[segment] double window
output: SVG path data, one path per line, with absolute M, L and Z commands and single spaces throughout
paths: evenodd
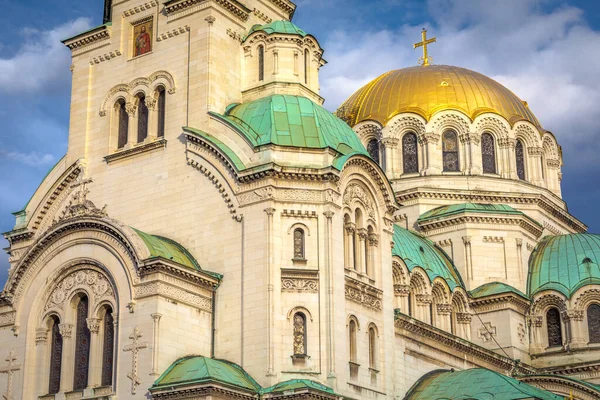
M 130 104 L 124 98 L 120 98 L 115 105 L 115 122 L 117 133 L 117 149 L 123 149 L 129 142 L 142 143 L 147 139 L 149 135 L 154 135 L 158 138 L 164 137 L 165 133 L 166 93 L 164 86 L 159 86 L 152 96 L 148 96 L 144 93 L 138 93 Z M 130 133 L 130 129 L 133 123 L 137 123 L 136 131 Z

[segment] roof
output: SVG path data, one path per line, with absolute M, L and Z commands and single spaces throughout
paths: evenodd
M 527 299 L 528 297 L 523 293 L 517 289 L 511 286 L 501 282 L 491 282 L 480 286 L 470 291 L 469 293 L 473 298 L 477 298 L 495 295 L 499 294 L 512 293 L 516 294 L 522 297 Z
M 317 382 L 311 380 L 301 379 L 294 379 L 292 380 L 284 381 L 263 390 L 260 392 L 264 394 L 269 393 L 274 393 L 291 391 L 307 389 L 316 390 L 332 394 L 336 393 L 330 388 L 324 385 Z
M 298 35 L 304 37 L 308 34 L 290 21 L 286 20 L 277 20 L 268 24 L 262 25 L 257 24 L 252 27 L 246 36 L 246 38 L 255 32 L 260 31 L 264 31 L 267 35 L 274 34 L 283 34 Z
M 173 261 L 183 266 L 197 270 L 201 270 L 200 266 L 193 256 L 189 252 L 188 250 L 178 243 L 165 237 L 151 235 L 133 228 L 132 228 L 143 241 L 150 252 L 151 257 L 158 257 Z
M 461 371 L 435 370 L 421 377 L 412 387 L 404 398 L 406 400 L 461 400 L 465 399 L 488 400 L 511 400 L 528 399 L 551 400 L 563 400 L 562 397 L 519 381 L 515 379 L 487 369 L 478 368 Z
M 352 153 L 368 154 L 366 150 L 353 130 L 345 123 L 330 112 L 305 97 L 289 95 L 272 95 L 251 102 L 229 106 L 224 115 L 212 114 L 225 120 L 232 125 L 255 147 L 268 144 L 273 144 L 290 147 L 323 149 L 329 147 L 344 155 Z
M 424 213 L 418 218 L 418 221 L 426 221 L 434 219 L 468 212 L 484 214 L 488 213 L 493 214 L 524 215 L 522 212 L 517 210 L 510 206 L 501 204 L 466 203 L 459 204 L 454 204 L 435 208 Z
M 443 65 L 429 65 L 412 67 L 390 71 L 380 76 L 361 88 L 340 106 L 336 114 L 351 126 L 366 120 L 374 120 L 385 126 L 395 115 L 406 112 L 416 113 L 429 121 L 434 114 L 442 110 L 453 109 L 464 113 L 472 120 L 481 114 L 489 112 L 500 115 L 512 124 L 522 120 L 527 120 L 539 127 L 539 122 L 526 103 L 505 87 L 491 78 L 476 72 L 459 67 Z
M 217 382 L 254 392 L 258 392 L 261 387 L 257 382 L 238 365 L 224 360 L 213 359 L 202 356 L 188 356 L 177 360 L 157 379 L 150 390 L 157 390 L 163 388 L 211 382 Z
M 415 232 L 405 229 L 395 224 L 393 238 L 394 246 L 391 255 L 400 257 L 411 271 L 416 267 L 420 267 L 424 269 L 432 283 L 436 277 L 440 277 L 446 281 L 451 291 L 458 286 L 465 288 L 459 273 L 446 253 L 431 241 Z
M 600 284 L 600 235 L 583 233 L 554 236 L 548 236 L 542 239 L 537 245 L 530 257 L 529 264 L 528 289 L 528 295 L 532 297 L 538 292 L 545 290 L 556 290 L 569 298 L 580 287 L 593 284 Z

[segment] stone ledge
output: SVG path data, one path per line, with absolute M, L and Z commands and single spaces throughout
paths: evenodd
M 135 156 L 136 155 L 147 152 L 162 148 L 166 148 L 167 143 L 166 139 L 162 138 L 148 143 L 144 143 L 140 144 L 128 149 L 119 150 L 112 154 L 104 157 L 104 160 L 109 164 L 112 162 Z

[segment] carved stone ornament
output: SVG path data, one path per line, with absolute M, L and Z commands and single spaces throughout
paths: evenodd
M 59 330 L 62 337 L 66 339 L 71 338 L 72 336 L 74 326 L 75 325 L 66 323 L 63 323 L 59 324 Z
M 10 352 L 7 358 L 5 359 L 8 364 L 4 367 L 0 368 L 0 374 L 7 374 L 7 387 L 2 399 L 9 400 L 16 400 L 13 396 L 12 389 L 13 383 L 14 373 L 22 369 L 22 365 L 15 363 L 18 358 L 16 353 L 14 349 L 10 351 Z
M 297 291 L 318 292 L 319 286 L 318 280 L 314 279 L 292 278 L 282 278 L 281 284 L 282 286 L 282 291 Z
M 86 320 L 88 328 L 92 334 L 96 334 L 98 333 L 100 328 L 100 324 L 101 320 L 97 318 L 87 318 Z
M 365 207 L 367 211 L 369 217 L 375 218 L 375 208 L 373 202 L 370 197 L 365 191 L 362 187 L 356 184 L 350 184 L 344 192 L 343 199 L 344 204 L 351 205 L 352 201 L 356 199 L 362 203 Z
M 345 278 L 346 282 L 345 287 L 345 298 L 352 301 L 367 307 L 377 310 L 382 310 L 382 300 L 383 295 L 380 290 L 372 286 L 346 276 Z
M 40 329 L 36 329 L 36 333 L 35 340 L 36 343 L 44 343 L 47 341 L 48 337 L 48 329 L 44 328 L 38 328 Z
M 495 336 L 497 335 L 497 331 L 496 327 L 491 324 L 490 322 L 487 322 L 483 324 L 483 325 L 478 331 L 478 337 L 485 343 L 492 341 Z
M 64 277 L 61 281 L 56 284 L 46 302 L 44 310 L 45 312 L 51 309 L 58 310 L 64 310 L 66 302 L 71 299 L 74 292 L 81 289 L 85 290 L 89 297 L 91 307 L 105 299 L 110 299 L 114 298 L 114 291 L 106 276 L 97 270 L 84 268 L 73 272 Z
M 436 306 L 437 312 L 438 314 L 443 315 L 450 315 L 451 311 L 452 313 L 453 308 L 451 304 L 437 304 Z
M 140 350 L 148 347 L 147 342 L 140 342 L 140 340 L 143 335 L 139 327 L 135 326 L 133 333 L 129 337 L 132 341 L 132 343 L 125 346 L 123 349 L 124 352 L 132 352 L 132 370 L 126 375 L 131 381 L 131 394 L 135 396 L 136 392 L 137 386 L 141 385 L 141 380 L 138 374 L 138 356 Z
M 53 225 L 66 220 L 84 217 L 90 217 L 103 218 L 107 216 L 106 210 L 107 206 L 105 205 L 102 209 L 98 209 L 93 202 L 87 199 L 89 191 L 87 188 L 87 184 L 94 181 L 91 179 L 85 179 L 82 172 L 81 174 L 80 172 L 78 180 L 71 188 L 75 189 L 71 202 L 65 209 L 58 219 L 54 221 Z
M 524 344 L 525 342 L 526 332 L 527 334 L 525 327 L 523 323 L 519 323 L 517 327 L 517 335 L 521 344 Z

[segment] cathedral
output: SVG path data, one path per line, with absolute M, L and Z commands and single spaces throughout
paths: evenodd
M 0 296 L 0 392 L 6 400 L 127 399 L 230 399 L 547 400 L 600 398 L 600 235 L 588 234 L 586 225 L 571 215 L 561 196 L 562 148 L 520 97 L 491 78 L 465 68 L 431 63 L 426 49 L 435 41 L 424 30 L 415 48 L 423 55 L 420 64 L 387 72 L 358 90 L 332 113 L 325 109 L 319 90 L 319 70 L 327 64 L 319 40 L 291 22 L 297 5 L 287 0 L 105 0 L 104 24 L 63 41 L 72 53 L 72 89 L 67 153 L 48 173 L 22 210 L 15 212 L 15 228 L 3 234 L 8 241 L 9 276 Z

